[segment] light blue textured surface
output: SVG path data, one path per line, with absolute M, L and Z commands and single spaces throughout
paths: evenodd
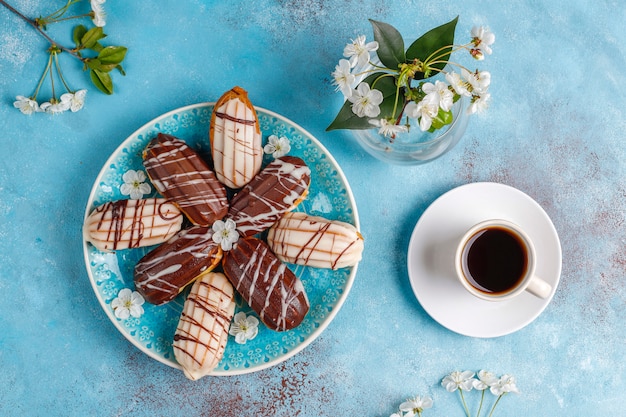
M 440 386 L 441 378 L 455 369 L 488 370 L 516 375 L 521 394 L 505 398 L 494 415 L 623 415 L 626 375 L 626 166 L 625 162 L 626 100 L 626 9 L 618 1 L 600 0 L 591 5 L 583 0 L 540 2 L 535 0 L 466 2 L 296 0 L 244 2 L 178 1 L 165 0 L 157 2 L 107 2 L 109 42 L 127 45 L 126 78 L 115 74 L 117 93 L 108 98 L 90 88 L 86 108 L 77 114 L 24 116 L 11 106 L 15 96 L 31 94 L 45 61 L 46 42 L 6 10 L 0 7 L 0 233 L 0 415 L 11 415 L 260 416 L 326 416 L 347 415 L 388 416 L 408 395 L 427 394 L 434 398 L 434 408 L 424 415 L 462 416 L 460 401 Z M 306 349 L 283 364 L 254 374 L 187 381 L 182 373 L 143 355 L 118 332 L 101 309 L 89 282 L 82 257 L 81 230 L 84 210 L 93 182 L 105 161 L 125 138 L 154 117 L 185 105 L 214 100 L 235 84 L 247 89 L 254 104 L 286 116 L 316 136 L 338 160 L 356 196 L 366 248 L 351 293 L 330 327 Z M 563 262 L 562 280 L 552 302 L 537 320 L 516 333 L 494 339 L 475 339 L 458 335 L 441 327 L 424 312 L 412 293 L 406 270 L 406 252 L 411 231 L 422 213 L 437 197 L 456 186 L 476 181 L 494 181 L 514 186 L 534 198 L 550 215 L 562 240 Z M 358 147 L 347 132 L 324 132 L 342 103 L 330 84 L 330 76 L 346 42 L 362 33 L 372 36 L 367 17 L 392 23 L 409 39 L 458 15 L 457 37 L 461 39 L 475 23 L 488 25 L 497 36 L 493 55 L 480 66 L 492 72 L 492 106 L 485 115 L 473 118 L 462 141 L 454 150 L 429 165 L 414 168 L 390 166 L 374 160 Z M 34 18 L 49 1 L 16 0 L 12 4 Z M 60 57 L 74 69 L 65 73 L 73 86 L 87 85 L 86 77 L 68 57 Z

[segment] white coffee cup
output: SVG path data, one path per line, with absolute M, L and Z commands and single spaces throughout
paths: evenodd
M 500 301 L 509 300 L 527 291 L 535 296 L 545 299 L 552 293 L 552 286 L 535 275 L 537 256 L 534 245 L 531 240 L 521 227 L 509 221 L 500 219 L 491 219 L 479 223 L 470 228 L 460 240 L 456 250 L 455 261 L 456 274 L 459 281 L 468 292 L 481 299 L 491 301 Z

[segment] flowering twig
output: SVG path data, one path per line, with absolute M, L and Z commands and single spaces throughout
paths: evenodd
M 33 19 L 29 18 L 4 0 L 0 0 L 0 4 L 24 21 L 39 33 L 50 45 L 47 51 L 49 57 L 42 76 L 39 80 L 32 96 L 17 96 L 13 106 L 25 114 L 31 114 L 36 112 L 59 113 L 69 110 L 73 112 L 82 109 L 87 89 L 75 90 L 71 88 L 62 72 L 59 58 L 59 54 L 64 52 L 77 59 L 83 64 L 83 70 L 89 70 L 91 81 L 98 89 L 106 94 L 113 94 L 113 84 L 109 72 L 116 68 L 123 76 L 125 73 L 121 64 L 125 57 L 128 48 L 121 46 L 103 46 L 99 41 L 107 36 L 103 31 L 102 27 L 106 25 L 106 16 L 103 9 L 103 5 L 106 0 L 90 0 L 91 12 L 67 16 L 71 6 L 84 0 L 67 0 L 64 6 L 46 16 Z M 73 35 L 75 44 L 73 48 L 60 44 L 45 32 L 48 24 L 89 17 L 95 27 L 88 29 L 83 25 L 74 26 Z M 44 81 L 49 75 L 52 98 L 40 105 L 37 100 Z M 54 72 L 67 92 L 58 98 Z

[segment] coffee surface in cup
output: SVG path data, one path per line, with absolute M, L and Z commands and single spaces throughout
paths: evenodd
M 479 291 L 493 295 L 509 292 L 519 285 L 525 276 L 528 266 L 528 250 L 522 238 L 509 229 L 499 226 L 490 226 L 475 233 L 467 242 L 463 251 L 462 264 L 463 272 L 468 282 Z

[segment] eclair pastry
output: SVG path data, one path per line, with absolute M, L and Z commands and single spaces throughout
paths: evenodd
M 175 205 L 162 198 L 151 198 L 138 200 L 119 200 L 106 203 L 94 209 L 87 218 L 84 225 L 84 231 L 85 239 L 91 243 L 99 250 L 108 252 L 118 250 L 148 246 L 158 244 L 167 240 L 180 230 L 183 219 L 181 212 Z
M 335 269 L 352 266 L 361 260 L 364 244 L 362 234 L 351 224 L 339 221 L 333 221 L 317 216 L 313 216 L 300 212 L 288 212 L 282 218 L 268 230 L 267 243 L 278 258 L 284 262 L 315 267 Z
M 245 90 L 240 87 L 235 87 L 222 95 L 216 103 L 212 114 L 209 131 L 211 150 L 215 172 L 219 180 L 228 187 L 235 189 L 241 188 L 246 184 L 260 171 L 263 157 L 262 138 L 257 114 Z
M 283 263 L 275 256 L 264 241 L 254 238 L 240 238 L 233 248 L 225 253 L 222 263 L 225 274 L 251 308 L 258 314 L 262 322 L 270 329 L 280 331 L 292 329 L 300 324 L 309 310 L 309 302 L 301 280 Z
M 195 281 L 185 301 L 182 313 L 174 336 L 173 347 L 175 358 L 182 367 L 186 377 L 192 380 L 196 380 L 211 373 L 222 358 L 227 341 L 229 326 L 235 311 L 234 289 L 229 280 L 221 273 L 211 272 Z
M 137 291 L 151 304 L 159 305 L 170 301 L 176 297 L 183 288 L 201 276 L 213 270 L 219 263 L 222 257 L 222 248 L 212 240 L 213 231 L 210 227 L 200 226 L 195 226 L 181 231 L 169 240 L 151 251 L 139 260 L 134 269 L 134 281 Z
M 221 219 L 227 213 L 228 207 L 226 189 L 216 178 L 215 174 L 194 150 L 183 141 L 173 136 L 160 133 L 152 140 L 144 151 L 143 163 L 150 180 L 161 194 L 176 204 L 193 224 L 203 226 L 209 226 L 216 220 Z
M 268 165 L 257 175 L 232 199 L 228 215 L 237 225 L 237 230 L 244 236 L 251 236 L 265 230 L 275 223 L 284 213 L 293 209 L 305 198 L 310 182 L 311 171 L 301 158 L 290 156 L 284 156 L 273 161 Z

